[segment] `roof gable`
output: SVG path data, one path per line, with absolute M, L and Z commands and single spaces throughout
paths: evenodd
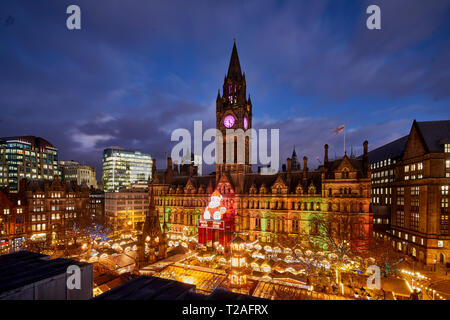
M 422 138 L 424 144 L 426 148 L 427 152 L 442 152 L 444 144 L 450 143 L 450 120 L 443 121 L 434 121 L 418 122 L 414 122 Z
M 424 155 L 426 152 L 427 154 L 427 148 L 424 140 L 418 128 L 417 123 L 418 122 L 414 121 L 406 144 L 402 159 L 406 159 Z
M 337 167 L 334 170 L 334 172 L 338 172 L 342 171 L 346 168 L 350 171 L 357 171 L 357 168 L 355 167 L 347 156 L 348 155 L 344 155 Z

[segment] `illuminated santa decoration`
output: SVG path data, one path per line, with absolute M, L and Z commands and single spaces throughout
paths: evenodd
M 218 191 L 214 191 L 212 195 L 209 203 L 205 210 L 203 215 L 203 219 L 207 220 L 211 220 L 211 216 L 214 220 L 222 220 L 222 216 L 226 213 L 226 209 L 222 204 L 222 198 L 223 198 L 219 192 Z
M 198 243 L 211 247 L 220 245 L 223 247 L 227 247 L 232 237 L 234 230 L 234 210 L 227 208 L 224 204 L 225 202 L 222 195 L 217 190 L 212 193 L 209 202 L 203 213 L 201 218 L 198 223 Z

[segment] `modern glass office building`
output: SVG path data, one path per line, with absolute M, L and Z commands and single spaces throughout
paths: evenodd
M 43 138 L 32 136 L 16 136 L 14 137 L 8 137 L 0 138 L 0 186 L 5 187 L 9 186 L 11 192 L 18 191 L 19 182 L 22 178 L 37 179 L 45 179 L 52 180 L 55 175 L 60 176 L 60 172 L 58 164 L 58 150 L 49 142 Z
M 139 183 L 146 183 L 151 176 L 152 172 L 152 157 L 148 154 L 141 153 L 140 151 L 128 150 L 118 147 L 113 147 L 104 149 L 102 163 L 102 176 L 103 190 L 106 192 L 114 192 L 119 191 L 120 188 L 129 188 L 131 185 Z

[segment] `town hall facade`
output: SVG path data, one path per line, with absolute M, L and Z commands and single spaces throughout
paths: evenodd
M 354 246 L 360 249 L 366 247 L 372 234 L 372 213 L 370 213 L 370 167 L 368 159 L 368 142 L 364 142 L 364 155 L 357 159 L 352 155 L 333 160 L 328 159 L 328 145 L 324 145 L 324 155 L 323 164 L 315 169 L 309 169 L 307 156 L 303 158 L 303 165 L 299 164 L 294 150 L 293 157 L 287 159 L 285 170 L 270 175 L 252 171 L 250 160 L 251 140 L 246 136 L 244 144 L 237 144 L 237 137 L 226 137 L 227 129 L 241 129 L 245 132 L 252 128 L 252 102 L 246 91 L 245 73 L 242 73 L 237 50 L 234 43 L 227 75 L 224 80 L 222 94 L 219 91 L 216 102 L 216 125 L 225 138 L 221 141 L 216 139 L 216 150 L 223 152 L 223 159 L 227 159 L 227 148 L 234 148 L 233 158 L 225 163 L 217 162 L 215 174 L 203 176 L 197 176 L 192 166 L 187 170 L 181 171 L 171 158 L 167 158 L 167 167 L 165 171 L 156 170 L 156 162 L 153 167 L 153 178 L 151 185 L 154 190 L 155 203 L 160 219 L 161 225 L 166 224 L 170 238 L 175 239 L 185 236 L 197 236 L 199 243 L 208 246 L 220 244 L 226 248 L 236 232 L 247 241 L 259 241 L 265 243 L 274 243 L 283 239 L 317 232 L 314 217 L 331 218 L 335 221 L 351 221 L 348 232 Z M 217 201 L 224 207 L 216 216 L 209 215 L 205 209 L 211 208 L 213 191 Z M 244 157 L 237 158 L 237 147 L 243 148 Z M 333 228 L 345 228 L 338 222 Z

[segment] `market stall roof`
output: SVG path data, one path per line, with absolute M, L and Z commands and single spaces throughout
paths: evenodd
M 388 291 L 392 292 L 396 295 L 406 296 L 409 297 L 411 293 L 411 292 L 404 279 L 394 278 L 386 278 L 382 277 L 381 280 L 381 287 L 384 291 Z

